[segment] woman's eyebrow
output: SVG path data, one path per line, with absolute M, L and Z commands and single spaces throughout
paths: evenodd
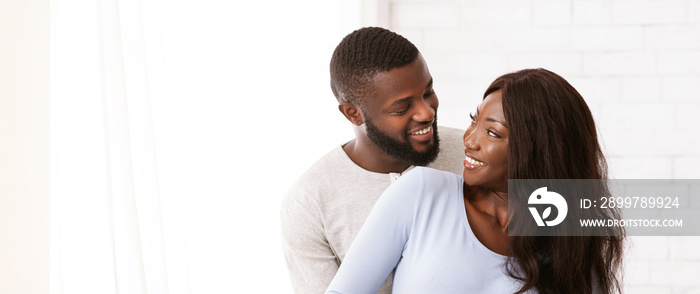
M 507 124 L 505 122 L 494 118 L 489 117 L 485 119 L 486 121 L 490 122 L 494 122 L 502 124 L 504 127 L 509 128 Z

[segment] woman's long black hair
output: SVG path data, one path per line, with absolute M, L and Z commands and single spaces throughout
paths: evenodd
M 591 112 L 581 95 L 562 77 L 546 69 L 527 69 L 504 75 L 496 79 L 485 92 L 484 97 L 497 90 L 501 90 L 504 115 L 510 125 L 507 179 L 607 179 L 607 165 L 598 140 L 596 128 Z M 509 275 L 524 282 L 518 294 L 535 288 L 540 293 L 620 293 L 624 230 L 610 231 L 602 236 L 510 236 L 508 243 L 509 257 L 506 265 Z M 599 215 L 601 210 L 591 210 L 578 212 L 592 218 L 619 218 L 618 212 L 612 211 L 607 215 Z M 530 217 L 526 207 L 509 212 L 512 226 L 520 217 Z M 601 195 L 610 195 L 606 184 L 595 187 Z

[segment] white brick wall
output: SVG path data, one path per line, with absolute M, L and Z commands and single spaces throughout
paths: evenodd
M 571 50 L 578 52 L 595 51 L 621 51 L 642 50 L 644 42 L 642 27 L 619 27 L 611 28 L 604 26 L 585 26 L 583 27 L 572 27 L 571 32 Z M 594 39 L 590 36 L 596 36 Z
M 629 25 L 660 24 L 677 24 L 685 22 L 686 18 L 686 13 L 687 1 L 683 0 L 616 0 L 612 2 L 612 19 L 614 24 Z
M 603 25 L 611 23 L 611 8 L 610 1 L 606 0 L 600 0 L 598 1 L 575 1 L 573 4 L 573 23 L 578 26 L 583 25 Z
M 653 52 L 633 51 L 627 52 L 593 52 L 584 54 L 583 75 L 600 76 L 612 75 L 615 76 L 648 75 L 656 73 L 656 56 Z
M 700 1 L 698 0 L 689 0 L 688 3 L 688 11 L 687 9 L 688 17 L 688 22 L 694 24 L 700 23 Z
M 536 26 L 553 26 L 566 25 L 570 24 L 572 19 L 571 8 L 572 5 L 570 1 L 552 0 L 534 0 L 532 12 L 533 20 L 533 24 Z M 527 0 L 522 2 L 527 3 Z
M 700 51 L 694 50 L 682 50 L 676 51 L 672 51 L 658 52 L 658 70 L 660 74 L 667 75 L 700 75 L 700 62 L 696 62 L 700 60 Z M 700 33 L 695 37 L 700 40 Z
M 645 76 L 641 77 L 627 77 L 623 78 L 622 85 L 621 100 L 627 103 L 648 102 L 661 101 L 661 79 L 657 76 Z
M 645 40 L 645 49 L 658 52 L 665 52 L 662 50 L 675 49 L 684 49 L 697 50 L 700 46 L 700 25 L 696 24 L 689 24 L 685 25 L 674 25 L 652 26 L 644 26 Z M 700 19 L 700 8 L 696 14 Z
M 387 0 L 390 8 L 383 23 L 391 23 L 391 29 L 403 34 L 417 45 L 425 57 L 435 80 L 436 90 L 441 100 L 440 119 L 442 124 L 463 128 L 488 84 L 500 74 L 528 67 L 543 67 L 554 71 L 568 79 L 587 100 L 596 120 L 614 178 L 700 178 L 700 0 L 436 0 L 432 1 L 402 0 Z M 626 262 L 625 293 L 700 293 L 700 237 L 631 237 Z M 700 201 L 690 201 L 696 205 L 700 206 Z

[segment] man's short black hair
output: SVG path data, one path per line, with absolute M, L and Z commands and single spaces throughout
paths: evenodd
M 402 36 L 386 29 L 378 27 L 365 27 L 348 34 L 338 45 L 334 51 L 330 64 L 331 86 L 333 93 L 338 101 L 346 101 L 364 108 L 364 97 L 372 90 L 372 80 L 376 74 L 407 65 L 415 61 L 419 53 L 415 45 Z

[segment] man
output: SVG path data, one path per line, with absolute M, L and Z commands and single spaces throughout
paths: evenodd
M 402 36 L 382 28 L 369 27 L 357 30 L 346 36 L 335 49 L 330 64 L 332 90 L 339 103 L 339 110 L 353 125 L 355 138 L 331 151 L 314 164 L 289 191 L 282 208 L 282 221 L 284 249 L 291 280 L 296 293 L 323 293 L 330 283 L 351 244 L 375 202 L 385 189 L 403 173 L 415 166 L 429 166 L 461 174 L 463 170 L 464 150 L 462 142 L 463 131 L 441 127 L 442 136 L 438 137 L 436 115 L 438 100 L 432 86 L 433 82 L 424 59 L 413 44 Z M 391 277 L 389 277 L 379 293 L 391 293 Z

